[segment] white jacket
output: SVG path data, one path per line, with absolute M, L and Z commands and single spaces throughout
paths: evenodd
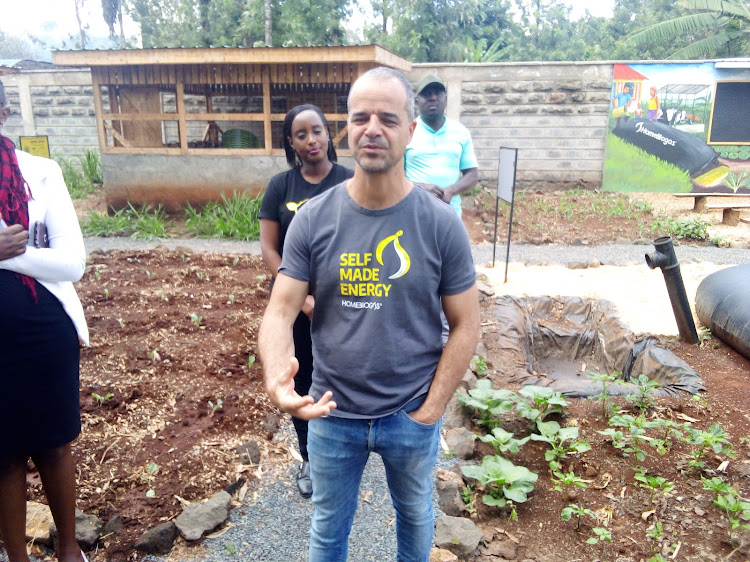
M 80 339 L 85 345 L 89 346 L 89 333 L 82 306 L 73 285 L 84 273 L 86 262 L 86 253 L 80 228 L 74 208 L 58 164 L 52 160 L 35 156 L 16 150 L 19 167 L 31 190 L 32 198 L 28 203 L 30 228 L 36 222 L 44 222 L 47 228 L 49 243 L 49 248 L 38 248 L 27 246 L 25 253 L 16 257 L 0 261 L 0 268 L 27 275 L 34 278 L 50 291 L 62 304 L 73 323 Z

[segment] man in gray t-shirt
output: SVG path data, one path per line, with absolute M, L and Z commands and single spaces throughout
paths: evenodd
M 348 536 L 356 508 L 361 475 L 371 450 L 382 456 L 396 513 L 399 559 L 428 560 L 434 525 L 431 497 L 431 472 L 437 455 L 441 417 L 476 348 L 479 332 L 479 307 L 468 237 L 461 222 L 452 209 L 404 178 L 404 153 L 414 128 L 414 102 L 410 84 L 400 73 L 383 67 L 365 73 L 352 87 L 349 98 L 349 141 L 357 163 L 354 178 L 309 201 L 299 212 L 287 234 L 281 268 L 261 326 L 259 345 L 268 395 L 282 410 L 309 421 L 309 447 L 314 509 L 310 537 L 310 561 L 346 560 Z M 292 324 L 309 290 L 317 301 L 312 326 L 314 369 L 310 397 L 295 394 L 293 377 L 297 369 L 291 334 Z M 447 317 L 452 331 L 444 349 L 441 344 L 440 309 Z

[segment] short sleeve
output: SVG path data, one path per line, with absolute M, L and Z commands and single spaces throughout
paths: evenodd
M 471 136 L 468 130 L 464 129 L 465 134 L 465 138 L 462 144 L 462 150 L 459 167 L 460 170 L 465 170 L 478 167 L 477 159 L 474 150 Z
M 259 218 L 271 220 L 276 222 L 280 222 L 279 210 L 284 194 L 284 190 L 283 173 L 275 176 L 271 179 L 262 199 L 261 206 L 259 213 Z
M 278 272 L 301 281 L 310 282 L 310 266 L 311 262 L 310 247 L 310 220 L 306 205 L 300 208 L 295 218 L 291 223 L 285 238 L 282 256 L 282 263 Z
M 460 294 L 473 286 L 476 279 L 476 273 L 468 234 L 460 219 L 451 209 L 444 221 L 449 225 L 448 234 L 445 238 L 442 250 L 442 262 L 441 279 L 439 289 L 439 295 L 446 296 Z

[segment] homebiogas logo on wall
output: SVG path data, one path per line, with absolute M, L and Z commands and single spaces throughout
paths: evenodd
M 676 146 L 677 142 L 673 139 L 665 136 L 660 133 L 655 132 L 645 127 L 643 121 L 638 121 L 635 125 L 636 132 L 646 135 L 660 142 L 665 145 Z
M 340 272 L 340 292 L 342 296 L 388 298 L 393 284 L 388 282 L 402 277 L 408 273 L 411 263 L 409 255 L 400 244 L 399 237 L 403 234 L 403 230 L 399 230 L 394 234 L 386 237 L 378 243 L 375 252 L 359 252 L 342 253 L 339 260 Z M 343 300 L 341 305 L 351 308 L 366 308 L 379 309 L 383 303 L 375 302 L 362 302 Z M 384 254 L 388 251 L 393 251 L 398 259 L 398 269 L 392 272 L 385 270 Z

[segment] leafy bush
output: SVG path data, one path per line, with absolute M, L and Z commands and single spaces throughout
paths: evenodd
M 198 237 L 231 238 L 245 241 L 258 240 L 260 235 L 260 229 L 258 216 L 262 200 L 261 195 L 255 198 L 235 192 L 230 200 L 222 194 L 222 202 L 209 202 L 200 211 L 188 204 L 186 211 L 187 218 L 186 227 Z
M 98 152 L 86 148 L 84 155 L 78 158 L 85 180 L 91 185 L 102 184 L 103 180 L 102 164 Z
M 95 191 L 98 188 L 88 180 L 86 176 L 72 160 L 66 158 L 59 154 L 54 154 L 53 159 L 60 165 L 65 183 L 72 199 L 83 199 Z

